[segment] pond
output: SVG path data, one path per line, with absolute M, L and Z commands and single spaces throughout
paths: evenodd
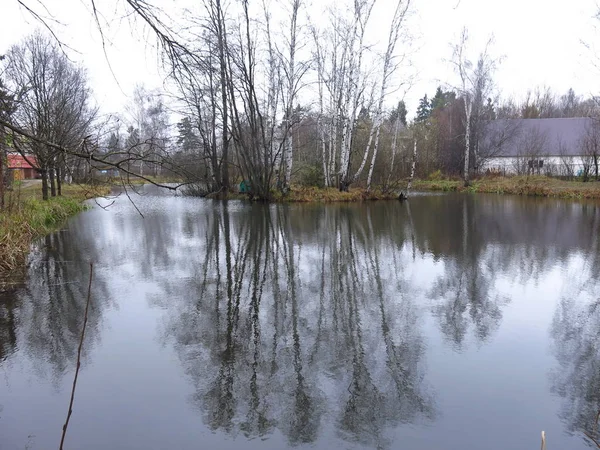
M 27 285 L 0 298 L 0 449 L 57 449 L 69 403 L 86 300 L 90 262 L 94 263 L 91 303 L 78 382 L 65 449 L 279 449 L 283 448 L 530 449 L 539 448 L 541 431 L 545 429 L 550 449 L 590 449 L 600 402 L 600 204 L 482 195 L 415 195 L 410 201 L 323 205 L 313 204 L 267 205 L 184 198 L 146 187 L 142 195 L 132 197 L 143 218 L 124 195 L 106 209 L 97 206 L 69 221 L 63 229 L 43 239 L 31 257 Z

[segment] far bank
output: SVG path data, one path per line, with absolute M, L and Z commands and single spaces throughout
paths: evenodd
M 516 176 L 512 177 L 485 177 L 473 180 L 466 188 L 462 180 L 451 179 L 417 180 L 413 184 L 415 190 L 429 191 L 510 194 L 515 195 L 572 199 L 600 199 L 600 182 L 592 181 L 585 182 L 579 181 L 568 181 L 542 176 Z

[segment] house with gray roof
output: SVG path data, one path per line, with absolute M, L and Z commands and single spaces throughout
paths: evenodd
M 480 170 L 509 174 L 542 174 L 556 176 L 570 176 L 594 173 L 596 163 L 600 157 L 600 123 L 596 118 L 578 118 L 520 119 L 506 119 L 490 121 L 484 125 L 479 143 L 478 153 L 480 161 Z

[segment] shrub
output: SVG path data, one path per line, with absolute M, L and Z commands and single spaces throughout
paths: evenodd
M 315 166 L 303 166 L 299 171 L 297 177 L 297 181 L 298 185 L 306 187 L 317 187 L 321 188 L 324 187 L 324 177 L 323 172 L 321 167 Z
M 437 170 L 428 175 L 428 180 L 433 181 L 440 181 L 444 179 L 444 177 L 441 171 L 442 170 Z

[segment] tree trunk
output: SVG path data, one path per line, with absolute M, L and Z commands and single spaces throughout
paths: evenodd
M 56 171 L 56 176 L 57 194 L 58 196 L 62 196 L 62 172 L 60 166 L 61 165 L 58 165 Z
M 47 169 L 43 168 L 45 169 L 40 169 L 40 172 L 42 180 L 42 197 L 44 201 L 48 200 L 48 173 Z
M 409 192 L 412 187 L 412 183 L 414 178 L 416 166 L 417 158 L 417 141 L 415 138 L 414 142 L 413 153 L 413 157 L 411 171 L 410 177 L 407 185 L 407 189 L 406 196 L 407 194 L 407 197 Z
M 322 129 L 322 124 L 317 123 L 318 128 L 320 128 L 321 143 L 322 149 L 322 161 L 323 169 L 324 183 L 325 187 L 329 187 L 330 183 L 328 170 L 326 146 L 324 129 Z
M 224 28 L 223 17 L 220 0 L 216 0 L 217 8 L 217 35 L 219 50 L 220 78 L 222 109 L 222 151 L 221 174 L 221 183 L 225 192 L 230 191 L 228 151 L 229 149 L 228 122 L 228 109 L 227 86 L 226 55 L 225 49 L 226 45 L 226 33 Z
M 384 187 L 384 191 L 388 192 L 390 187 L 391 177 L 393 173 L 395 164 L 396 153 L 397 147 L 397 142 L 400 120 L 399 116 L 395 121 L 394 128 L 394 132 L 391 146 L 392 156 L 388 176 Z
M 4 180 L 4 148 L 3 143 L 4 141 L 3 134 L 0 130 L 0 210 L 3 210 L 5 206 L 4 193 L 5 193 Z
M 463 176 L 464 182 L 464 186 L 468 187 L 470 183 L 469 176 L 469 170 L 470 166 L 469 162 L 470 150 L 470 142 L 471 120 L 471 108 L 468 102 L 465 97 L 465 110 L 466 114 L 465 129 L 465 141 L 464 164 L 464 172 Z
M 56 193 L 55 174 L 55 170 L 52 166 L 49 171 L 50 185 L 51 195 L 52 197 L 56 197 Z
M 380 128 L 381 124 L 380 123 L 377 127 L 372 159 L 370 165 L 367 182 L 367 190 L 370 191 L 371 187 L 374 168 L 378 152 L 379 143 L 380 135 Z
M 287 128 L 285 148 L 285 163 L 284 186 L 285 191 L 290 188 L 293 159 L 293 136 L 292 132 L 293 124 L 292 120 L 293 112 L 293 105 L 295 94 L 296 75 L 295 70 L 296 37 L 297 31 L 297 18 L 300 5 L 300 0 L 293 0 L 290 33 L 289 59 L 288 76 L 288 97 L 287 120 Z

